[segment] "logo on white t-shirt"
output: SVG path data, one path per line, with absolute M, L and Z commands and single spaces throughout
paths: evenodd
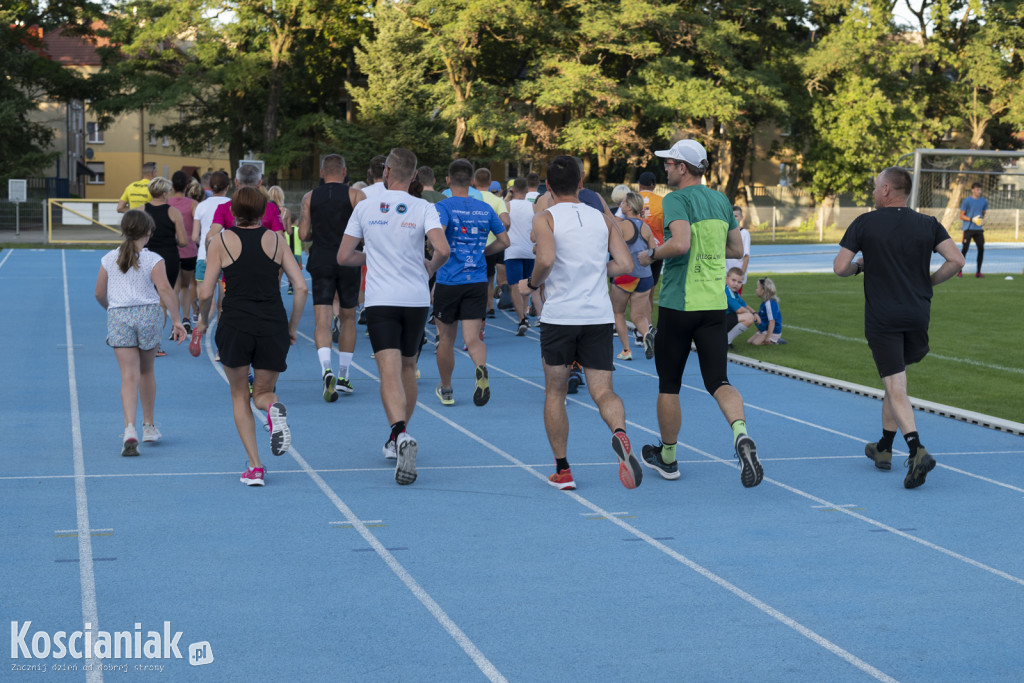
M 390 209 L 390 204 L 389 204 L 385 202 L 381 202 L 379 206 L 381 214 L 382 213 L 388 213 Z
M 406 204 L 402 203 L 401 203 L 397 205 L 396 210 L 398 214 L 402 214 L 406 213 L 407 209 L 407 208 Z

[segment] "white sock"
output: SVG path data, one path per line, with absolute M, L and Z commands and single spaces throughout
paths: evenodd
M 330 369 L 331 369 L 331 347 L 325 347 L 323 348 L 318 348 L 317 351 L 318 356 L 322 369 L 322 373 Z
M 748 326 L 739 323 L 731 329 L 727 335 L 727 339 L 728 343 L 732 343 L 734 339 L 748 329 Z
M 353 355 L 351 352 L 344 352 L 338 351 L 339 365 L 339 376 L 348 379 L 349 377 L 349 368 Z

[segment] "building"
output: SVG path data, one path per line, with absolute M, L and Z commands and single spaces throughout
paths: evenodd
M 172 122 L 176 114 L 167 112 L 156 114 L 143 110 L 117 117 L 109 126 L 101 127 L 96 112 L 91 110 L 88 101 L 75 100 L 67 101 L 48 100 L 40 102 L 34 118 L 52 128 L 55 133 L 53 144 L 59 155 L 54 165 L 46 173 L 48 187 L 66 188 L 64 192 L 52 192 L 53 196 L 77 195 L 89 199 L 117 199 L 128 184 L 139 179 L 141 166 L 148 162 L 156 162 L 158 175 L 168 177 L 176 171 L 196 172 L 200 175 L 208 171 L 230 169 L 226 147 L 208 147 L 204 156 L 189 156 L 181 154 L 169 138 L 159 133 L 162 127 Z M 43 53 L 49 58 L 88 76 L 100 71 L 101 61 L 97 49 L 103 39 L 67 35 L 59 29 L 43 35 Z

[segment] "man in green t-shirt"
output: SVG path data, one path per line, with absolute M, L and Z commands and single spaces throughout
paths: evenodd
M 134 182 L 128 185 L 120 198 L 116 209 L 118 213 L 124 213 L 131 209 L 141 208 L 152 199 L 148 187 L 150 181 L 155 177 L 156 169 L 156 162 L 148 162 L 142 165 L 142 179 Z
M 741 467 L 741 482 L 746 487 L 755 487 L 762 481 L 763 471 L 756 454 L 756 443 L 746 432 L 745 416 L 742 395 L 729 382 L 727 374 L 727 333 L 724 322 L 727 306 L 725 291 L 725 258 L 742 258 L 742 240 L 730 203 L 724 195 L 703 185 L 702 178 L 709 167 L 705 148 L 694 140 L 681 140 L 668 150 L 655 152 L 656 156 L 664 157 L 669 186 L 675 190 L 663 198 L 665 243 L 640 254 L 638 258 L 641 266 L 663 259 L 659 308 L 659 320 L 655 343 L 655 359 L 659 380 L 657 411 L 661 440 L 659 445 L 645 445 L 642 450 L 644 463 L 667 479 L 677 479 L 676 443 L 681 424 L 680 392 L 683 372 L 692 344 L 696 347 L 706 391 L 714 397 L 733 430 L 735 451 Z

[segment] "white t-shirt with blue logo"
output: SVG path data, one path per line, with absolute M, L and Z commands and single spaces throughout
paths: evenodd
M 386 190 L 372 198 L 359 202 L 354 209 L 344 233 L 363 240 L 367 267 L 365 293 L 365 306 L 429 307 L 430 303 L 429 278 L 425 263 L 424 242 L 427 231 L 442 228 L 433 204 L 402 191 Z
M 450 197 L 439 202 L 435 206 L 451 250 L 450 257 L 437 273 L 437 283 L 451 285 L 487 282 L 487 270 L 484 252 L 490 232 L 497 235 L 506 231 L 494 210 L 486 202 L 467 197 Z

